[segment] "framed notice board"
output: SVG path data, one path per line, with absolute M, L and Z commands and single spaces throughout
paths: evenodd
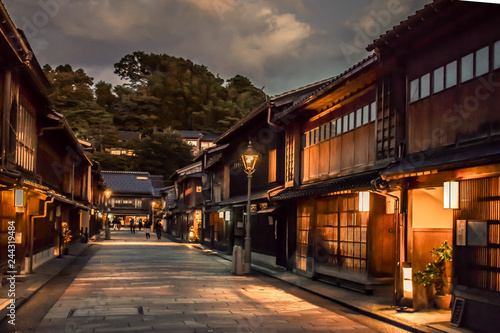
M 464 307 L 465 305 L 465 299 L 457 297 L 456 296 L 452 311 L 451 320 L 451 324 L 458 326 L 460 325 L 462 319 Z

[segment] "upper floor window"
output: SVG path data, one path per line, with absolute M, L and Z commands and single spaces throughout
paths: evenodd
M 323 124 L 303 134 L 301 147 L 304 148 L 311 146 L 350 131 L 367 124 L 370 122 L 375 121 L 376 117 L 376 102 L 371 102 L 373 103 L 364 106 L 356 110 L 325 124 Z
M 36 137 L 36 131 L 35 118 L 22 103 L 18 108 L 17 117 L 16 148 L 16 164 L 22 168 L 30 171 L 34 171 L 35 160 Z
M 493 65 L 492 70 L 500 69 L 500 40 L 492 45 L 493 52 L 491 54 L 492 58 L 490 62 L 490 46 L 486 46 L 449 63 L 410 81 L 409 86 L 409 102 L 411 103 L 431 95 L 431 93 L 437 93 L 445 89 L 455 86 L 459 82 L 461 83 L 466 82 L 476 77 L 486 74 L 490 71 L 490 63 Z
M 268 175 L 268 181 L 271 182 L 275 182 L 277 179 L 277 150 L 275 149 L 269 151 L 269 156 Z

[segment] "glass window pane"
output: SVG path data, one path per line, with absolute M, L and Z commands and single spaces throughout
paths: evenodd
M 371 117 L 371 121 L 375 121 L 376 119 L 376 112 L 377 114 L 376 106 L 376 102 L 373 102 L 370 106 Z
M 320 134 L 319 135 L 319 141 L 317 142 L 322 142 L 324 139 L 324 129 L 322 125 L 319 129 Z
M 460 82 L 464 82 L 473 78 L 473 53 L 461 58 L 461 65 Z
M 304 148 L 307 146 L 307 134 L 303 134 L 305 135 L 302 135 L 301 142 L 301 147 Z
M 356 112 L 356 127 L 360 127 L 362 124 L 362 109 L 358 109 Z
M 454 61 L 446 65 L 446 82 L 445 87 L 448 88 L 453 86 L 456 85 L 457 81 L 457 61 Z
M 337 135 L 343 134 L 342 133 L 342 118 L 338 118 L 337 121 L 336 129 L 337 131 Z
M 319 143 L 319 135 L 320 133 L 319 128 L 316 128 L 314 132 L 315 132 L 315 143 Z
M 444 88 L 444 67 L 440 67 L 434 71 L 433 78 L 433 93 L 436 93 L 442 91 Z
M 423 98 L 424 98 L 430 95 L 430 75 L 429 73 L 422 76 L 421 79 L 420 97 Z
M 348 115 L 345 115 L 343 118 L 343 133 L 344 133 L 348 132 L 349 128 L 349 122 Z
M 355 126 L 355 113 L 353 112 L 349 114 L 349 130 L 353 130 Z
M 330 123 L 328 123 L 324 125 L 325 132 L 325 136 L 324 139 L 326 140 L 330 138 Z
M 488 72 L 489 70 L 489 48 L 488 46 L 481 49 L 476 52 L 475 67 L 476 70 L 475 75 L 476 77 L 484 74 Z
M 411 81 L 410 86 L 410 102 L 414 102 L 418 100 L 419 98 L 419 79 L 414 79 L 416 80 Z
M 309 146 L 313 144 L 313 136 L 314 138 L 313 133 L 311 130 L 309 133 L 308 131 L 309 141 L 308 139 L 309 143 Z
M 494 62 L 493 60 L 494 69 L 496 69 L 500 68 L 500 41 L 497 41 L 494 45 Z
M 337 121 L 335 120 L 331 122 L 331 137 L 333 137 L 337 134 L 336 125 Z
M 363 106 L 363 125 L 368 123 L 369 121 L 369 106 L 365 106 L 364 108 Z

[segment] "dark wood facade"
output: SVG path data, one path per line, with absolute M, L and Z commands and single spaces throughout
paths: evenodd
M 403 188 L 405 223 L 405 250 L 400 259 L 409 262 L 414 272 L 422 269 L 431 260 L 430 251 L 445 240 L 453 244 L 453 268 L 450 279 L 454 296 L 464 298 L 466 303 L 461 324 L 475 331 L 493 332 L 500 323 L 497 315 L 500 307 L 497 253 L 499 233 L 498 224 L 500 207 L 498 201 L 499 152 L 498 147 L 500 141 L 498 108 L 500 100 L 500 34 L 497 28 L 500 16 L 499 5 L 447 0 L 437 0 L 374 42 L 368 49 L 376 52 L 385 68 L 394 69 L 405 75 L 407 92 L 405 96 L 407 117 L 405 142 L 402 159 L 398 163 L 382 173 L 386 180 Z M 459 203 L 455 209 L 444 209 L 444 182 L 459 182 Z M 420 286 L 414 286 L 414 306 L 423 307 Z
M 288 214 L 289 225 L 297 225 L 295 267 L 299 273 L 326 279 L 351 288 L 359 288 L 369 293 L 373 291 L 373 285 L 391 283 L 394 276 L 395 240 L 395 213 L 386 214 L 386 197 L 375 193 L 370 194 L 370 212 L 360 212 L 359 207 L 359 192 L 372 189 L 372 181 L 376 180 L 380 171 L 394 161 L 398 152 L 397 147 L 401 137 L 397 124 L 398 118 L 395 98 L 388 91 L 394 83 L 389 71 L 383 71 L 375 57 L 371 56 L 336 78 L 328 85 L 311 96 L 305 101 L 275 116 L 275 122 L 286 127 L 286 189 L 274 195 L 273 200 L 296 207 L 296 211 Z
M 71 131 L 63 116 L 53 111 L 47 95 L 48 82 L 22 32 L 15 27 L 3 5 L 0 2 L 0 16 L 2 21 L 0 43 L 0 114 L 2 118 L 0 133 L 1 154 L 0 159 L 0 267 L 3 273 L 14 259 L 8 256 L 7 245 L 15 245 L 15 269 L 18 273 L 31 271 L 44 262 L 59 254 L 62 246 L 62 223 L 67 222 L 74 240 L 79 240 L 81 235 L 91 236 L 95 231 L 95 216 L 91 214 L 98 207 L 100 199 L 100 182 L 97 165 L 93 165 L 84 154 L 83 148 Z M 16 190 L 20 199 L 18 206 L 14 205 Z

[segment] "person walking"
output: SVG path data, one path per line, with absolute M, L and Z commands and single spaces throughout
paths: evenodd
M 139 231 L 143 230 L 142 229 L 143 224 L 142 219 L 139 218 L 138 225 Z
M 133 218 L 130 218 L 130 227 L 131 233 L 135 233 L 135 222 Z
M 157 235 L 157 239 L 160 240 L 161 240 L 161 236 L 163 231 L 163 228 L 161 222 L 158 221 L 156 226 L 156 230 L 155 230 Z
M 145 232 L 146 239 L 150 239 L 150 227 L 147 226 L 147 223 L 144 228 Z
M 113 230 L 118 230 L 118 224 L 120 223 L 117 217 L 115 216 L 112 222 L 113 226 Z

